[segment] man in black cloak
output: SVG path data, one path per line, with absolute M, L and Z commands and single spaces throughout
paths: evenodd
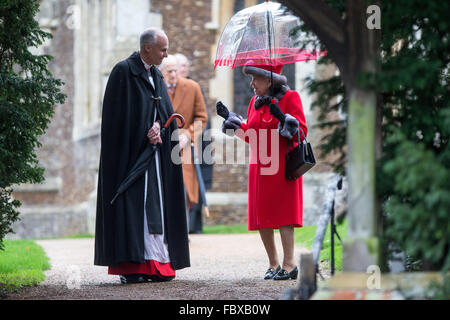
M 166 281 L 175 278 L 175 270 L 190 267 L 188 239 L 182 170 L 178 152 L 171 152 L 177 145 L 177 124 L 174 120 L 162 136 L 159 130 L 174 112 L 163 81 L 163 76 L 157 67 L 167 55 L 168 41 L 166 34 L 161 29 L 151 28 L 142 33 L 140 39 L 140 51 L 132 54 L 129 58 L 116 64 L 111 73 L 105 91 L 102 114 L 100 162 L 98 184 L 94 265 L 108 266 L 108 273 L 119 275 L 122 283 L 131 283 L 149 281 Z M 157 145 L 157 150 L 149 163 L 148 169 L 122 193 L 115 197 L 119 187 L 148 144 Z

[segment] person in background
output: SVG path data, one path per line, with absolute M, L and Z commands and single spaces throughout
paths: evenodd
M 204 100 L 199 84 L 190 79 L 180 77 L 178 73 L 178 62 L 174 55 L 169 55 L 160 66 L 163 75 L 166 82 L 167 90 L 175 112 L 180 113 L 185 119 L 185 125 L 179 136 L 180 140 L 180 148 L 183 154 L 182 158 L 183 176 L 184 183 L 187 196 L 187 221 L 189 221 L 189 215 L 192 208 L 199 203 L 199 186 L 191 152 L 191 146 L 196 144 L 202 132 L 205 128 L 208 117 Z
M 198 147 L 199 153 L 201 150 L 203 157 L 198 157 L 202 160 L 200 166 L 206 191 L 212 188 L 213 167 L 213 163 L 212 159 L 206 158 L 204 151 L 212 142 L 211 131 L 210 133 L 211 123 L 208 110 L 208 105 L 205 97 L 205 106 L 208 114 L 208 118 L 205 129 L 202 133 L 201 139 L 199 139 Z M 189 213 L 189 233 L 202 233 L 203 231 L 202 199 L 199 197 L 199 202 L 193 205 Z M 183 53 L 176 53 L 175 56 L 178 62 L 178 73 L 180 77 L 191 79 L 190 74 L 190 70 L 191 64 L 188 58 Z
M 181 77 L 190 79 L 189 75 L 190 69 L 190 63 L 188 59 L 184 54 L 180 53 L 176 53 L 175 56 L 176 60 L 177 58 L 178 66 L 178 75 Z

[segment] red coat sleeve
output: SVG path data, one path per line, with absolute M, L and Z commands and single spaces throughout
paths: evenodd
M 247 143 L 249 143 L 249 137 L 246 135 L 245 134 L 248 129 L 248 126 L 246 122 L 242 122 L 240 129 L 239 128 L 236 132 L 236 136 L 241 139 L 245 141 Z M 253 108 L 254 101 L 255 99 L 255 95 L 251 100 L 248 107 L 247 112 L 247 121 L 248 121 L 251 108 Z
M 295 117 L 299 122 L 299 124 L 305 136 L 304 137 L 301 131 L 300 132 L 300 138 L 303 142 L 304 138 L 306 138 L 307 134 L 307 129 L 306 120 L 304 115 L 302 103 L 299 95 L 297 91 L 289 91 L 287 97 L 285 97 L 289 100 L 286 102 L 286 112 L 284 113 L 287 113 Z M 297 133 L 293 139 L 293 140 L 298 142 L 298 136 Z

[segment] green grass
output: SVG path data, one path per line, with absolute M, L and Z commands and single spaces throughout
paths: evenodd
M 4 240 L 5 250 L 0 252 L 0 293 L 11 291 L 27 286 L 31 286 L 37 284 L 45 279 L 44 271 L 50 268 L 49 260 L 42 248 L 33 241 L 23 240 Z
M 310 250 L 312 249 L 317 226 L 305 226 L 301 228 L 295 228 L 295 244 L 303 246 Z M 204 226 L 203 231 L 204 234 L 231 234 L 257 232 L 257 231 L 247 231 L 247 225 L 239 224 L 234 225 L 224 225 Z M 320 260 L 324 268 L 330 268 L 331 258 L 331 253 L 330 249 L 331 245 L 330 232 L 330 224 L 329 224 L 323 241 Z M 337 237 L 335 237 L 335 266 L 336 270 L 342 270 L 342 247 L 341 243 Z M 337 231 L 343 241 L 346 237 L 347 223 L 345 219 L 342 224 L 337 224 Z
M 304 228 L 295 228 L 295 243 L 299 245 L 303 246 L 311 250 L 312 248 L 317 227 L 315 226 L 305 226 Z M 330 268 L 331 258 L 331 235 L 330 237 L 331 227 L 329 223 L 327 228 L 322 245 L 322 248 L 319 260 L 325 268 Z M 342 270 L 342 244 L 336 236 L 334 241 L 335 245 L 335 267 L 337 271 Z M 347 232 L 347 220 L 345 220 L 340 224 L 336 224 L 336 228 L 338 233 L 342 240 L 345 240 Z

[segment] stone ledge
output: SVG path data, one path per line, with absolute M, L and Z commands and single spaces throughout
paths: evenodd
M 248 194 L 245 192 L 238 192 L 234 193 L 230 192 L 206 192 L 206 198 L 208 205 L 208 206 L 213 205 L 247 205 L 248 199 Z
M 6 239 L 27 239 L 50 238 L 58 238 L 72 235 L 88 233 L 88 216 L 87 203 L 82 203 L 78 205 L 62 207 L 63 206 L 30 207 L 23 207 L 19 208 L 20 215 L 19 216 L 20 220 L 14 223 L 12 227 L 15 233 L 8 234 Z
M 73 141 L 79 141 L 93 137 L 100 137 L 101 128 L 101 124 L 100 122 L 96 122 L 89 125 L 79 126 L 74 126 L 73 130 L 73 134 L 72 137 Z
M 37 184 L 30 184 L 30 183 L 15 185 L 10 188 L 15 192 L 25 193 L 26 192 L 58 192 L 61 190 L 62 186 L 62 178 L 58 176 L 59 177 L 49 177 L 45 179 L 43 183 Z
M 442 275 L 438 272 L 417 272 L 390 274 L 380 274 L 378 280 L 376 274 L 366 273 L 343 272 L 337 274 L 321 285 L 311 299 L 314 300 L 369 300 L 373 299 L 380 300 L 429 299 L 427 291 L 428 287 L 433 281 L 438 283 L 442 282 Z
M 204 25 L 205 29 L 215 31 L 219 28 L 219 24 L 215 22 L 209 22 Z
M 33 214 L 38 214 L 36 215 L 45 214 L 53 214 L 62 213 L 60 214 L 71 212 L 77 212 L 86 210 L 87 206 L 87 205 L 86 201 L 82 203 L 70 206 L 46 205 L 48 206 L 23 206 L 18 209 L 18 212 L 19 210 L 21 216 L 23 216 Z
M 320 290 L 313 295 L 312 300 L 404 300 L 404 298 L 399 291 L 373 290 L 333 290 L 323 289 L 325 290 Z

